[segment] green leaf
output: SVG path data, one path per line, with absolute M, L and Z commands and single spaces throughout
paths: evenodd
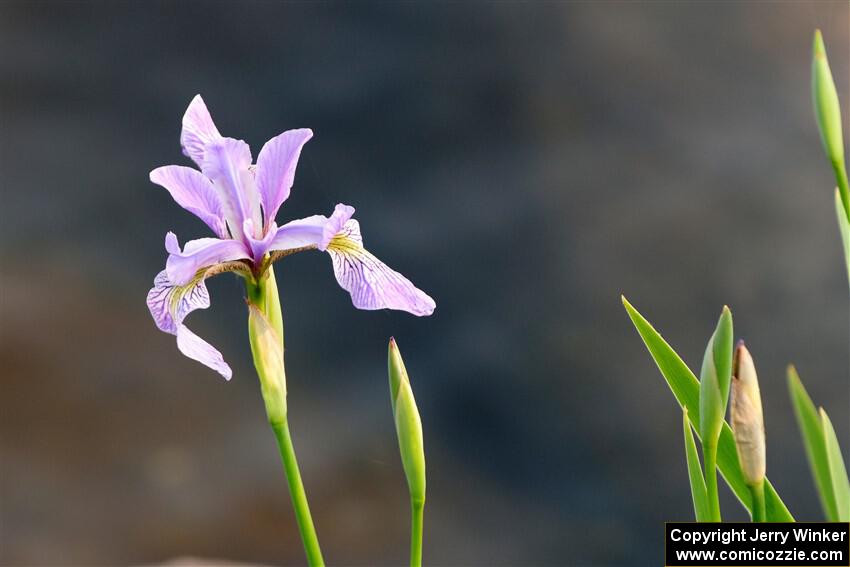
M 838 521 L 838 514 L 832 482 L 822 421 L 812 401 L 802 383 L 796 370 L 793 366 L 789 366 L 787 373 L 790 394 L 796 417 L 802 436 L 810 467 L 818 492 L 822 507 L 828 521 Z
M 637 330 L 679 404 L 687 409 L 692 423 L 699 423 L 699 382 L 689 368 L 669 345 L 651 325 L 623 296 L 623 304 Z M 723 422 L 718 445 L 717 465 L 724 479 L 747 510 L 752 511 L 752 499 L 749 488 L 745 483 L 740 466 L 731 429 L 728 424 Z M 766 515 L 768 521 L 779 522 L 790 522 L 795 520 L 767 479 L 765 483 Z
M 847 217 L 844 210 L 839 190 L 836 187 L 835 196 L 835 203 L 838 220 L 845 256 L 848 274 L 848 281 L 850 281 L 850 221 Z
M 683 408 L 683 424 L 687 464 L 691 491 L 696 521 L 701 522 L 705 522 L 710 521 L 711 515 L 707 498 L 707 491 L 705 481 L 703 476 L 690 422 L 688 418 L 688 412 L 687 408 Z
M 819 408 L 819 412 L 823 427 L 827 456 L 838 515 L 837 521 L 844 522 L 850 522 L 850 484 L 839 444 L 832 424 L 823 408 Z

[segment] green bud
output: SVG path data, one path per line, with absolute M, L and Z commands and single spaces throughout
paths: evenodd
M 395 340 L 391 338 L 389 343 L 388 360 L 388 370 L 392 405 L 402 462 L 407 480 L 412 501 L 419 503 L 425 503 L 426 482 L 424 445 L 421 421 L 405 366 Z
M 282 340 L 265 314 L 254 303 L 249 303 L 249 335 L 253 359 L 258 375 L 269 421 L 273 423 L 282 423 L 286 418 L 286 384 Z
M 731 392 L 731 403 L 730 418 L 738 455 L 745 481 L 751 486 L 757 486 L 763 482 L 766 468 L 765 445 L 765 435 L 762 406 L 758 381 L 755 367 L 751 355 L 741 341 L 735 351 Z
M 721 431 L 728 402 L 732 368 L 733 332 L 732 315 L 728 307 L 724 306 L 715 331 L 708 344 L 704 356 L 700 380 L 700 434 L 703 444 L 709 446 L 716 445 Z
M 844 153 L 839 100 L 827 57 L 823 40 L 820 30 L 816 30 L 814 38 L 812 68 L 812 94 L 815 114 L 824 148 L 829 159 L 834 164 L 844 164 Z

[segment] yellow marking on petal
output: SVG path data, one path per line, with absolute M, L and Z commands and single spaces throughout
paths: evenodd
M 246 275 L 250 275 L 250 267 L 242 261 L 232 261 L 218 264 L 202 268 L 198 270 L 189 282 L 181 286 L 173 286 L 172 291 L 169 297 L 169 312 L 174 316 L 181 301 L 201 282 L 206 279 L 222 273 L 233 272 Z

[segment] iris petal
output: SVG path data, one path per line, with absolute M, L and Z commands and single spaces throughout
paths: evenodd
M 334 237 L 343 230 L 346 224 L 353 215 L 355 211 L 354 207 L 343 204 L 337 204 L 333 213 L 323 229 L 322 238 L 318 245 L 318 250 L 325 251 Z M 359 238 L 359 231 L 357 236 L 362 246 L 362 238 Z
M 202 171 L 212 182 L 222 204 L 224 214 L 230 226 L 231 235 L 241 239 L 244 222 L 251 219 L 255 228 L 262 228 L 261 210 L 254 175 L 250 170 L 252 158 L 249 146 L 244 141 L 231 138 L 221 138 L 206 144 Z M 258 237 L 259 233 L 251 236 Z
M 172 165 L 157 168 L 150 172 L 150 180 L 168 190 L 173 198 L 180 206 L 196 215 L 210 227 L 221 239 L 228 236 L 221 203 L 211 181 L 198 171 L 188 167 Z
M 191 281 L 200 269 L 231 261 L 251 258 L 251 253 L 241 241 L 227 239 L 205 238 L 198 239 L 187 242 L 181 251 L 176 235 L 170 231 L 166 236 L 165 245 L 169 255 L 166 265 L 166 270 L 171 281 L 178 285 L 184 285 Z
M 349 293 L 355 307 L 366 310 L 373 310 L 386 308 L 405 311 L 418 316 L 431 315 L 436 307 L 434 300 L 402 275 L 390 268 L 362 247 L 359 224 L 356 220 L 348 220 L 340 231 L 327 246 L 327 251 L 331 256 L 336 279 L 340 286 Z
M 318 215 L 290 222 L 278 228 L 276 234 L 269 247 L 270 250 L 283 252 L 315 247 L 331 256 L 335 276 L 340 286 L 350 293 L 354 307 L 366 310 L 389 309 L 402 310 L 418 316 L 431 315 L 436 307 L 434 300 L 402 275 L 390 268 L 364 248 L 359 223 L 351 218 L 355 208 L 344 204 L 338 204 L 330 218 Z
M 324 228 L 328 222 L 328 218 L 323 215 L 313 215 L 313 216 L 289 222 L 276 229 L 274 237 L 268 249 L 284 251 L 298 249 L 306 247 L 316 246 L 321 242 Z
M 224 360 L 220 352 L 207 342 L 199 337 L 183 324 L 178 330 L 177 335 L 177 345 L 182 354 L 207 366 L 222 375 L 226 380 L 230 380 L 232 376 L 232 371 L 230 367 Z
M 260 264 L 264 256 L 269 250 L 277 232 L 277 227 L 274 221 L 271 225 L 268 232 L 260 238 L 254 238 L 255 230 L 253 223 L 250 219 L 245 221 L 243 231 L 248 241 L 248 245 L 251 251 L 252 257 L 255 264 Z
M 275 218 L 280 206 L 289 196 L 294 180 L 295 172 L 303 145 L 310 140 L 313 134 L 310 129 L 298 129 L 287 131 L 268 141 L 261 150 L 257 158 L 256 179 L 257 187 L 265 215 L 265 226 L 268 227 Z
M 232 371 L 218 351 L 188 329 L 183 323 L 186 316 L 196 309 L 207 309 L 211 304 L 203 273 L 185 285 L 179 286 L 172 283 L 164 269 L 156 276 L 153 288 L 148 292 L 147 305 L 158 328 L 177 337 L 178 347 L 183 354 L 217 371 L 227 380 L 231 379 Z
M 180 139 L 184 154 L 189 157 L 201 168 L 204 161 L 205 147 L 209 143 L 222 137 L 219 133 L 201 96 L 196 94 L 185 112 L 182 122 L 182 130 Z

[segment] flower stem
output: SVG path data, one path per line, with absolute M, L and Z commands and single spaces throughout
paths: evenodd
M 324 561 L 322 556 L 299 469 L 287 420 L 278 423 L 269 421 L 277 439 L 297 522 L 307 558 L 308 563 L 311 567 L 324 566 Z
M 717 449 L 717 444 L 703 445 L 704 453 L 704 458 L 705 480 L 706 484 L 708 505 L 710 513 L 710 521 L 717 522 L 721 522 L 721 517 L 718 494 L 716 465 Z
M 410 563 L 411 567 L 421 567 L 422 563 L 422 540 L 423 530 L 424 500 L 418 501 L 411 499 L 411 533 L 410 556 Z
M 308 563 L 311 567 L 324 566 L 324 563 L 299 469 L 288 424 L 288 417 L 283 347 L 283 322 L 278 290 L 272 270 L 270 266 L 265 276 L 256 281 L 247 282 L 247 293 L 251 311 L 249 319 L 249 336 L 269 422 L 276 437 L 298 526 Z
M 764 487 L 764 483 L 762 482 L 752 486 L 750 486 L 753 502 L 752 511 L 752 522 L 765 522 L 766 520 L 765 500 Z

